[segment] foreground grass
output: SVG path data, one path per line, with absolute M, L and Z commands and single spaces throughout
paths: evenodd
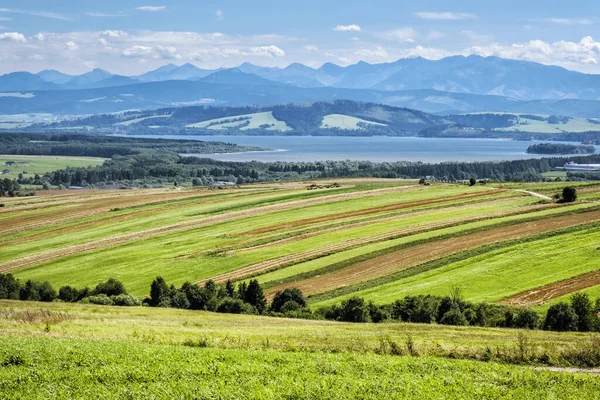
M 207 349 L 74 339 L 0 337 L 0 389 L 0 394 L 15 399 L 79 398 L 101 398 L 106 399 L 139 398 L 167 399 L 178 398 L 263 399 L 366 398 L 380 399 L 405 398 L 433 399 L 448 398 L 529 398 L 582 399 L 595 398 L 600 390 L 600 379 L 591 376 L 571 375 L 489 363 L 485 364 L 469 361 L 456 361 L 426 357 L 422 358 L 348 354 L 333 354 L 300 352 L 292 353 L 273 350 L 233 350 Z
M 590 333 L 566 333 L 433 325 L 398 323 L 376 324 L 355 324 L 316 320 L 307 320 L 223 314 L 173 309 L 160 309 L 141 307 L 112 307 L 77 304 L 0 301 L 0 336 L 12 336 L 36 338 L 70 338 L 132 342 L 144 344 L 181 345 L 222 349 L 258 350 L 267 349 L 282 351 L 366 354 L 404 354 L 524 364 L 585 367 L 600 366 L 600 338 Z

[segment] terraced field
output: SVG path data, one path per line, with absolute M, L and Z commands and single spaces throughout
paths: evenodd
M 286 287 L 301 287 L 315 306 L 336 302 L 355 293 L 377 303 L 387 303 L 408 294 L 447 294 L 452 286 L 461 286 L 468 300 L 542 306 L 581 289 L 600 294 L 600 268 L 596 263 L 600 233 L 600 187 L 590 183 L 577 184 L 581 201 L 563 206 L 544 199 L 560 191 L 565 183 L 484 185 L 473 186 L 442 184 L 423 186 L 412 180 L 356 179 L 318 182 L 322 189 L 306 190 L 313 182 L 276 183 L 217 189 L 43 192 L 32 198 L 5 199 L 0 212 L 0 273 L 10 272 L 22 279 L 48 280 L 54 285 L 92 286 L 112 276 L 123 281 L 132 294 L 147 295 L 151 281 L 159 274 L 171 283 L 195 282 L 258 279 L 269 296 Z

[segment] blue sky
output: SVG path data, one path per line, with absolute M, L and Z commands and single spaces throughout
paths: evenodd
M 301 62 L 314 67 L 330 61 L 344 66 L 362 60 L 372 63 L 389 62 L 399 58 L 421 56 L 432 59 L 458 54 L 480 54 L 535 61 L 590 73 L 600 73 L 600 33 L 600 3 L 588 1 L 453 1 L 403 1 L 373 0 L 368 1 L 306 0 L 294 3 L 270 0 L 194 0 L 151 1 L 107 0 L 100 2 L 64 0 L 58 1 L 36 0 L 3 0 L 0 4 L 0 73 L 22 70 L 36 72 L 49 67 L 69 73 L 81 73 L 96 67 L 131 76 L 170 63 L 181 64 L 189 62 L 204 68 L 232 67 L 246 61 L 265 66 L 285 66 L 293 62 Z

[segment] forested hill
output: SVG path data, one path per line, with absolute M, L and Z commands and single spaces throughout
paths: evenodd
M 426 128 L 450 126 L 454 123 L 442 117 L 415 110 L 384 105 L 343 100 L 338 101 L 266 106 L 223 107 L 209 107 L 199 106 L 163 109 L 151 111 L 137 111 L 113 114 L 105 114 L 44 125 L 34 125 L 28 129 L 34 130 L 73 129 L 90 130 L 107 133 L 144 134 L 253 134 L 334 135 L 360 136 L 367 135 L 389 135 L 394 136 L 415 134 Z
M 145 152 L 156 152 L 178 154 L 201 154 L 224 153 L 265 150 L 259 147 L 249 146 L 242 146 L 230 143 L 187 140 L 143 139 L 139 138 L 65 134 L 55 134 L 16 133 L 12 134 L 0 134 L 0 154 L 11 155 L 41 155 L 64 156 L 85 156 L 110 158 L 116 156 L 127 156 L 139 154 Z
M 494 112 L 440 116 L 412 109 L 372 103 L 365 103 L 348 100 L 339 100 L 331 102 L 322 102 L 259 106 L 221 107 L 197 106 L 95 115 L 49 123 L 38 123 L 23 129 L 32 132 L 80 132 L 112 134 L 177 135 L 302 135 L 327 136 L 428 136 L 457 137 L 493 137 L 500 138 L 565 140 L 597 142 L 600 135 L 600 120 L 551 115 Z

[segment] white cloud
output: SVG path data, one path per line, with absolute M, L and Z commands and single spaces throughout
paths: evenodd
M 224 14 L 222 10 L 219 9 L 215 12 L 217 20 L 223 20 L 224 18 Z
M 79 46 L 73 41 L 69 41 L 64 44 L 65 48 L 72 51 L 75 51 L 79 49 Z
M 4 33 L 0 33 L 0 40 L 9 40 L 22 43 L 27 43 L 27 40 L 23 34 L 16 32 L 6 32 Z
M 128 15 L 122 12 L 111 13 L 101 12 L 86 12 L 85 15 L 93 17 L 124 17 Z
M 475 19 L 477 15 L 469 13 L 445 12 L 417 12 L 413 14 L 420 18 L 430 20 L 456 20 Z
M 585 18 L 543 18 L 538 21 L 544 22 L 561 25 L 590 25 L 594 23 L 595 22 L 591 19 Z
M 102 35 L 112 38 L 117 38 L 124 37 L 128 35 L 127 32 L 120 30 L 106 30 L 102 32 Z
M 411 27 L 405 28 L 400 28 L 392 30 L 379 33 L 377 36 L 385 40 L 403 42 L 407 42 L 411 43 L 415 41 L 415 37 L 417 36 L 417 32 Z
M 317 52 L 319 50 L 317 46 L 313 45 L 306 45 L 305 44 L 304 49 L 310 52 Z
M 139 6 L 141 7 L 137 7 L 136 10 L 148 12 L 153 12 L 162 11 L 166 9 L 166 6 Z
M 45 39 L 45 37 L 43 33 L 39 33 L 33 36 L 39 41 L 44 41 Z
M 68 21 L 72 19 L 61 14 L 53 12 L 41 11 L 24 10 L 18 9 L 0 8 L 0 12 L 13 13 L 27 15 L 35 16 Z
M 467 50 L 468 53 L 477 54 L 484 56 L 495 56 L 504 58 L 517 59 L 537 62 L 550 65 L 557 65 L 572 69 L 583 71 L 591 70 L 591 67 L 600 64 L 600 42 L 594 41 L 592 37 L 586 36 L 578 42 L 565 41 L 563 40 L 550 43 L 540 40 L 533 40 L 521 43 L 517 43 L 510 45 L 505 45 L 493 44 L 485 46 L 474 46 Z
M 374 48 L 362 49 L 355 51 L 354 54 L 360 57 L 369 58 L 375 57 L 382 58 L 386 58 L 388 57 L 388 53 L 386 49 L 380 46 L 378 46 Z
M 281 57 L 285 56 L 285 52 L 281 49 L 278 47 L 274 45 L 270 45 L 268 46 L 264 46 L 254 47 L 249 49 L 249 53 L 254 55 L 272 57 Z
M 338 25 L 332 29 L 335 31 L 347 32 L 350 31 L 355 32 L 359 32 L 361 31 L 361 27 L 360 26 L 355 24 L 350 24 L 352 25 Z
M 123 55 L 128 57 L 143 56 L 151 54 L 153 49 L 151 46 L 135 45 L 125 49 L 122 53 Z

